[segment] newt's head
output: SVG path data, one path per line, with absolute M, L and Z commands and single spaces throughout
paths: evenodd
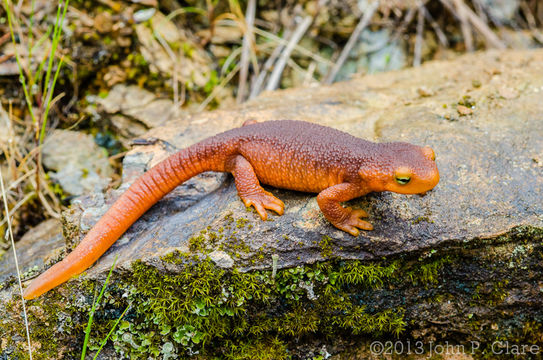
M 422 147 L 406 143 L 399 142 L 382 144 L 383 155 L 374 178 L 370 180 L 368 184 L 373 191 L 390 191 L 403 194 L 422 194 L 434 188 L 439 183 L 439 174 L 435 159 L 435 152 L 428 146 Z

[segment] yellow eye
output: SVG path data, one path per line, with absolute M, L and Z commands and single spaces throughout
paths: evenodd
M 411 177 L 409 176 L 395 176 L 395 180 L 398 184 L 403 185 L 405 185 L 409 183 L 411 179 Z
M 404 166 L 399 166 L 401 167 L 397 168 L 394 174 L 394 178 L 397 183 L 401 185 L 405 185 L 409 183 L 411 179 L 412 172 L 411 171 L 408 167 Z

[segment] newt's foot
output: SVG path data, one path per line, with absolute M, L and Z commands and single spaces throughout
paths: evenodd
M 368 222 L 360 219 L 361 218 L 368 217 L 368 214 L 363 210 L 359 209 L 353 210 L 351 208 L 346 208 L 345 210 L 349 211 L 348 217 L 344 220 L 338 223 L 334 223 L 333 225 L 342 230 L 345 231 L 354 236 L 359 236 L 359 229 L 366 230 L 373 230 L 373 226 Z
M 245 205 L 246 206 L 253 206 L 257 212 L 260 216 L 263 221 L 267 220 L 267 214 L 266 209 L 271 210 L 275 212 L 279 215 L 283 215 L 284 211 L 284 203 L 279 199 L 270 193 L 266 191 L 262 190 L 263 191 L 256 194 L 244 195 L 240 195 L 241 198 Z

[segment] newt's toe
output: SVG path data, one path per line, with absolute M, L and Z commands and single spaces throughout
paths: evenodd
M 363 210 L 359 209 L 354 210 L 347 208 L 350 212 L 348 217 L 342 221 L 334 225 L 338 228 L 349 233 L 354 236 L 358 236 L 360 231 L 358 230 L 360 229 L 369 231 L 373 230 L 373 226 L 369 222 L 359 219 L 362 217 L 368 217 L 368 213 Z
M 263 193 L 247 195 L 242 198 L 243 201 L 246 206 L 253 206 L 257 212 L 260 216 L 262 220 L 267 220 L 267 214 L 266 209 L 271 210 L 275 212 L 279 215 L 283 215 L 284 211 L 284 203 L 279 199 L 270 193 L 268 192 L 261 192 Z

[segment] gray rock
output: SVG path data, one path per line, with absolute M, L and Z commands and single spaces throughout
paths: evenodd
M 209 253 L 209 255 L 210 259 L 218 266 L 222 268 L 232 268 L 234 264 L 234 260 L 227 253 L 223 251 L 216 250 Z
M 352 75 L 358 73 L 367 73 L 372 74 L 385 71 L 401 69 L 406 65 L 406 56 L 404 43 L 400 40 L 392 41 L 390 32 L 387 28 L 377 31 L 364 30 L 361 35 L 358 43 L 351 52 L 348 59 L 338 74 L 338 79 L 347 79 Z
M 113 124 L 118 130 L 121 135 L 127 138 L 135 137 L 139 136 L 148 129 L 163 125 L 167 122 L 180 117 L 182 113 L 180 109 L 175 107 L 171 100 L 157 98 L 153 93 L 134 85 L 127 86 L 122 84 L 119 84 L 114 86 L 105 98 L 97 98 L 96 101 L 102 108 L 105 113 L 111 115 L 111 120 Z
M 35 274 L 40 272 L 43 266 L 57 260 L 64 250 L 65 245 L 65 241 L 62 235 L 62 227 L 60 221 L 56 219 L 50 219 L 43 222 L 24 235 L 17 243 L 18 260 L 20 269 L 24 269 L 26 275 Z M 0 260 L 0 283 L 4 283 L 9 279 L 15 279 L 16 273 L 16 269 L 12 250 L 10 249 Z
M 488 12 L 490 17 L 495 21 L 501 24 L 506 24 L 511 23 L 519 7 L 519 1 L 515 0 L 480 0 L 482 7 Z
M 46 168 L 56 171 L 50 174 L 51 178 L 60 184 L 64 191 L 72 195 L 79 195 L 96 191 L 103 191 L 109 183 L 113 170 L 108 160 L 106 151 L 98 146 L 91 135 L 85 134 L 80 132 L 65 130 L 54 130 L 51 135 L 47 137 L 43 149 L 43 163 Z
M 279 254 L 279 268 L 324 260 L 319 247 L 313 243 L 326 235 L 333 239 L 333 254 L 342 258 L 367 260 L 431 249 L 451 243 L 464 244 L 472 239 L 496 236 L 522 225 L 543 226 L 543 204 L 537 199 L 542 196 L 543 120 L 538 112 L 543 83 L 537 60 L 543 56 L 541 52 L 490 53 L 478 58 L 464 57 L 453 63 L 437 62 L 420 69 L 410 69 L 400 73 L 375 75 L 329 87 L 293 90 L 271 93 L 240 108 L 200 114 L 152 130 L 146 135 L 163 140 L 150 146 L 138 146 L 125 157 L 124 182 L 130 183 L 145 170 L 175 151 L 216 133 L 239 125 L 247 119 L 301 119 L 335 127 L 366 139 L 382 141 L 404 141 L 431 146 L 436 151 L 441 177 L 439 185 L 424 197 L 388 193 L 372 194 L 351 203 L 369 211 L 375 230 L 355 238 L 331 226 L 322 216 L 315 201 L 315 196 L 277 189 L 268 189 L 285 202 L 284 216 L 271 215 L 271 221 L 262 222 L 255 213 L 247 211 L 238 197 L 231 177 L 212 173 L 200 175 L 175 190 L 137 222 L 89 272 L 99 274 L 109 269 L 115 256 L 119 255 L 118 265 L 129 264 L 136 259 L 154 258 L 164 255 L 176 246 L 187 246 L 190 239 L 208 226 L 214 229 L 227 227 L 231 217 L 236 221 L 248 220 L 253 229 L 240 229 L 236 235 L 240 242 L 245 242 L 251 249 L 235 264 L 246 270 L 271 266 L 271 257 L 251 265 L 250 260 L 262 245 Z M 476 103 L 472 116 L 460 118 L 454 107 L 467 93 Z M 498 98 L 505 83 L 512 88 L 524 88 L 522 95 L 513 101 Z M 481 70 L 494 67 L 501 70 L 497 75 L 485 75 L 482 87 L 471 89 L 472 79 L 481 77 Z M 422 83 L 436 94 L 426 98 L 420 97 L 416 90 Z M 87 218 L 81 226 L 90 227 L 97 218 Z M 527 64 L 514 68 L 522 61 Z

